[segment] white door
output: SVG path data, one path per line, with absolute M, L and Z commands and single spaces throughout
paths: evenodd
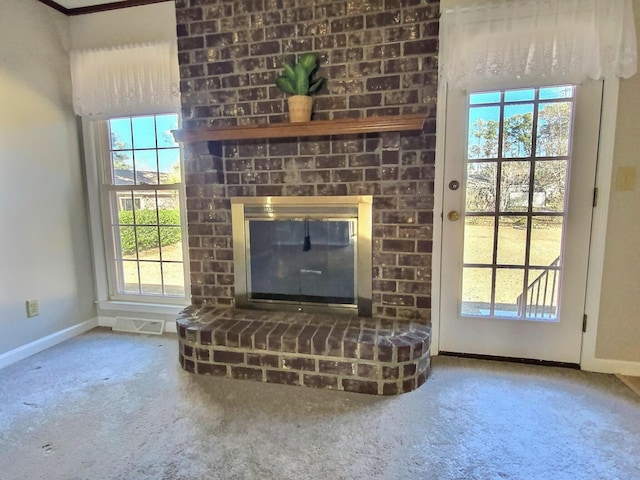
M 580 355 L 602 89 L 601 81 L 579 86 L 559 86 L 474 93 L 450 92 L 447 98 L 441 292 L 440 351 L 574 363 L 579 363 Z

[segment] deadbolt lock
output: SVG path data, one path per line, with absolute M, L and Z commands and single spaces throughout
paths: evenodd
M 452 221 L 456 221 L 460 219 L 460 215 L 458 211 L 453 210 L 449 212 L 448 212 L 447 216 L 448 220 Z
M 449 182 L 449 189 L 453 191 L 457 190 L 460 186 L 460 183 L 456 180 L 451 180 L 453 181 Z

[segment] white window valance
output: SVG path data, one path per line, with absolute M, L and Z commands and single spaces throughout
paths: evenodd
M 178 54 L 175 42 L 119 46 L 110 48 L 72 51 L 70 55 L 74 110 L 77 115 L 95 118 L 178 112 L 180 107 Z
M 522 86 L 538 86 L 565 83 L 579 84 L 588 79 L 610 78 L 614 76 L 625 78 L 632 76 L 637 71 L 637 45 L 631 0 L 494 0 L 490 2 L 467 7 L 460 6 L 443 12 L 440 24 L 440 54 L 441 80 L 446 81 L 450 88 L 462 90 Z

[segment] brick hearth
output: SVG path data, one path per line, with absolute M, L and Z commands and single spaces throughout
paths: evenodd
M 346 316 L 333 316 L 313 314 L 275 312 L 190 306 L 177 318 L 180 349 L 180 362 L 185 370 L 195 373 L 275 383 L 323 388 L 371 394 L 393 395 L 412 391 L 424 383 L 430 370 L 430 328 L 422 324 Z

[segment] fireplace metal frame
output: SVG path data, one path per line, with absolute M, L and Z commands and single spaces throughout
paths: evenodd
M 267 310 L 292 310 L 313 313 L 352 313 L 356 310 L 359 317 L 372 317 L 372 207 L 373 197 L 369 195 L 357 196 L 295 197 L 289 196 L 275 197 L 231 197 L 232 234 L 234 258 L 235 300 L 237 307 Z M 248 253 L 247 236 L 247 213 L 252 218 L 284 218 L 298 220 L 321 218 L 340 218 L 340 210 L 352 209 L 356 206 L 357 230 L 357 238 L 356 245 L 357 305 L 322 304 L 250 299 L 247 270 Z M 325 212 L 333 212 L 327 216 Z

